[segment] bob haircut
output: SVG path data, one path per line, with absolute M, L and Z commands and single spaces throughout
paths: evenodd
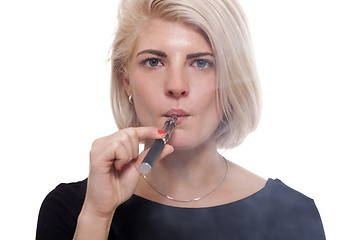
M 124 88 L 122 79 L 127 78 L 128 64 L 131 58 L 139 33 L 150 24 L 152 19 L 162 19 L 172 21 L 178 21 L 196 29 L 205 37 L 214 53 L 216 61 L 217 93 L 217 102 L 218 110 L 222 120 L 215 132 L 217 147 L 226 149 L 239 145 L 249 133 L 255 130 L 258 124 L 261 110 L 260 87 L 253 52 L 252 44 L 246 18 L 237 0 L 122 0 L 119 10 L 119 21 L 112 48 L 111 62 L 112 66 L 111 85 L 111 99 L 114 118 L 119 129 L 140 126 L 134 107 L 129 102 Z

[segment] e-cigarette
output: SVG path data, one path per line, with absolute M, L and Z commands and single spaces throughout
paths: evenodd
M 177 122 L 178 117 L 176 114 L 172 114 L 169 120 L 165 122 L 163 128 L 161 129 L 167 133 L 163 139 L 156 139 L 151 146 L 149 152 L 148 152 L 140 166 L 140 172 L 144 174 L 148 174 L 151 170 L 153 166 L 158 158 L 165 145 L 170 137 L 176 125 L 176 120 Z

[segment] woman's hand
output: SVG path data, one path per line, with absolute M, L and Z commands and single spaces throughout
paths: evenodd
M 88 181 L 87 191 L 84 204 L 79 218 L 86 222 L 93 223 L 97 219 L 101 221 L 102 218 L 108 224 L 112 217 L 117 207 L 124 202 L 129 199 L 134 192 L 139 179 L 138 169 L 148 150 L 146 150 L 139 155 L 139 143 L 144 140 L 149 139 L 160 139 L 164 137 L 155 127 L 139 127 L 137 128 L 129 128 L 123 129 L 109 136 L 95 140 L 90 151 L 90 169 Z M 169 145 L 165 145 L 164 149 L 159 157 L 162 158 L 169 154 L 173 151 L 173 147 Z

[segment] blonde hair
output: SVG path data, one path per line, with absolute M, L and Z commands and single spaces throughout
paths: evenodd
M 124 88 L 122 79 L 127 77 L 127 67 L 140 32 L 154 19 L 164 19 L 172 21 L 179 21 L 194 27 L 202 33 L 208 42 L 215 56 L 216 62 L 217 86 L 217 101 L 219 113 L 222 119 L 216 131 L 216 142 L 218 148 L 230 148 L 239 145 L 249 133 L 255 130 L 259 121 L 261 109 L 260 86 L 254 60 L 252 44 L 246 18 L 237 0 L 122 0 L 119 10 L 119 23 L 113 44 L 111 60 L 112 62 L 111 93 L 112 109 L 116 123 L 119 128 L 135 127 L 140 125 L 134 107 L 129 102 Z

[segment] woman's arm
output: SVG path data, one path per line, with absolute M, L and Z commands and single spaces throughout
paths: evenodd
M 90 169 L 86 195 L 82 210 L 78 218 L 74 239 L 78 240 L 107 239 L 113 216 L 115 211 L 118 206 L 130 198 L 134 192 L 138 182 L 139 176 L 138 172 L 139 166 L 146 154 L 147 150 L 143 152 L 139 155 L 139 142 L 146 139 L 160 139 L 164 137 L 156 128 L 150 127 L 140 127 L 138 128 L 129 128 L 121 130 L 109 136 L 96 140 L 93 144 L 90 154 Z M 164 149 L 160 157 L 164 157 L 172 152 L 173 148 L 168 145 Z
M 82 210 L 82 211 L 79 216 L 78 220 L 75 234 L 73 240 L 80 239 L 89 239 L 87 240 L 96 239 L 98 240 L 103 239 L 105 240 L 109 238 L 108 237 L 112 219 L 112 215 L 107 217 L 101 217 L 93 215 L 90 214 L 91 211 Z

